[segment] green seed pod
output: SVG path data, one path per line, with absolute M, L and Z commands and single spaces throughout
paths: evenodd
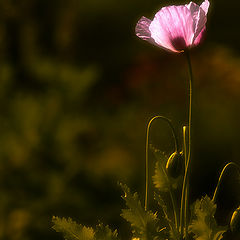
M 230 223 L 230 228 L 232 232 L 238 232 L 239 234 L 240 230 L 240 206 L 233 212 Z
M 181 174 L 183 163 L 183 156 L 182 152 L 176 152 L 175 150 L 175 152 L 171 154 L 166 164 L 166 170 L 169 176 L 175 178 L 176 178 Z

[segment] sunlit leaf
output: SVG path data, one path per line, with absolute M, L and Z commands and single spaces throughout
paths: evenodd
M 165 229 L 165 226 L 161 226 L 161 224 L 159 224 L 159 220 L 157 218 L 157 214 L 152 213 L 151 211 L 147 211 L 143 208 L 139 199 L 137 193 L 132 194 L 129 189 L 126 185 L 121 185 L 122 188 L 124 192 L 123 200 L 124 199 L 128 208 L 129 209 L 123 209 L 122 212 L 121 216 L 124 218 L 131 224 L 132 230 L 134 237 L 139 238 L 143 240 L 158 239 L 164 239 L 165 234 L 163 230 Z
M 117 230 L 113 231 L 107 226 L 102 225 L 104 224 L 99 224 L 98 226 L 97 224 L 95 235 L 96 240 L 117 240 L 118 238 Z
M 155 168 L 155 173 L 153 177 L 153 181 L 156 188 L 160 191 L 165 192 L 167 192 L 171 189 L 169 188 L 175 189 L 180 185 L 182 177 L 180 176 L 177 178 L 176 179 L 169 176 L 168 176 L 166 171 L 165 168 L 168 158 L 164 153 L 159 150 L 155 148 L 151 147 L 155 156 L 157 160 Z
M 53 221 L 54 224 L 53 229 L 57 231 L 62 233 L 65 239 L 66 240 L 94 240 L 94 230 L 91 228 L 86 227 L 79 224 L 78 224 L 70 218 L 66 219 L 66 218 L 53 217 L 52 221 Z
M 78 224 L 70 218 L 66 219 L 66 218 L 53 217 L 53 219 L 52 220 L 54 224 L 53 229 L 63 234 L 64 238 L 67 240 L 116 240 L 118 239 L 117 235 L 117 230 L 113 231 L 107 226 L 105 226 L 101 223 L 96 226 L 96 229 L 91 228 L 83 226 L 79 224 Z
M 194 235 L 194 239 L 199 240 L 219 240 L 223 238 L 223 233 L 227 231 L 227 226 L 218 226 L 214 217 L 216 210 L 216 204 L 207 196 L 201 198 L 201 200 L 197 200 L 193 205 L 192 219 L 191 223 L 189 227 L 189 233 L 193 233 Z

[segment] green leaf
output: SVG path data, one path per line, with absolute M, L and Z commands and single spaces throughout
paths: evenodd
M 214 217 L 216 210 L 216 204 L 207 196 L 201 198 L 201 200 L 197 200 L 193 205 L 192 214 L 192 220 L 190 225 L 189 226 L 189 233 L 193 233 L 196 240 L 219 240 L 223 238 L 223 233 L 227 231 L 228 226 L 218 226 Z
M 96 228 L 95 239 L 98 240 L 117 240 L 118 238 L 117 230 L 116 230 L 112 232 L 110 228 L 107 226 L 102 225 L 104 224 L 99 224 L 99 226 L 98 224 Z
M 155 168 L 155 173 L 153 177 L 153 182 L 156 188 L 160 191 L 164 192 L 168 192 L 170 188 L 175 189 L 181 184 L 182 175 L 177 178 L 176 179 L 169 176 L 168 176 L 166 171 L 165 168 L 168 158 L 164 153 L 157 149 L 152 146 L 151 147 L 152 151 L 153 149 L 154 156 L 155 156 L 157 160 Z
M 86 227 L 79 224 L 78 224 L 70 218 L 66 219 L 66 218 L 53 217 L 52 220 L 54 224 L 53 229 L 57 231 L 57 232 L 61 232 L 66 240 L 94 240 L 94 230 L 91 228 Z
M 123 209 L 122 212 L 121 216 L 124 218 L 131 224 L 133 236 L 137 238 L 140 238 L 141 240 L 162 239 L 165 235 L 164 231 L 165 227 L 163 225 L 160 229 L 159 226 L 159 221 L 157 218 L 157 214 L 153 214 L 151 211 L 147 211 L 143 208 L 139 199 L 137 193 L 132 194 L 127 186 L 121 184 L 122 190 L 123 188 L 124 194 L 123 199 L 124 199 L 128 208 L 129 209 Z

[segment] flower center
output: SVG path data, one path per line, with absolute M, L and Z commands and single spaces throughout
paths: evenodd
M 186 43 L 183 37 L 177 37 L 171 40 L 171 42 L 172 46 L 178 51 L 179 51 L 183 50 L 187 48 Z

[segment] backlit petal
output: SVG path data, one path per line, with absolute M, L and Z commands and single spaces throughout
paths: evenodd
M 199 35 L 205 27 L 207 20 L 207 18 L 204 11 L 200 8 L 198 14 L 196 22 L 196 26 L 195 29 L 193 43 L 195 40 Z
M 151 38 L 151 34 L 149 30 L 149 27 L 151 23 L 151 20 L 143 16 L 138 22 L 135 29 L 136 34 L 138 37 L 143 39 L 144 40 L 149 40 L 147 39 Z
M 210 4 L 208 0 L 205 0 L 201 5 L 200 4 L 201 10 L 202 8 L 205 13 L 205 15 L 207 15 L 209 6 Z
M 179 52 L 187 47 L 192 44 L 192 40 L 194 36 L 193 27 L 192 29 L 193 21 L 190 10 L 185 6 L 168 6 L 170 7 L 165 7 L 160 10 L 155 16 L 153 20 L 150 25 L 149 29 L 151 33 L 151 37 L 154 39 L 157 44 L 168 49 L 172 51 Z
M 196 39 L 205 27 L 206 22 L 207 20 L 205 11 L 200 7 L 196 4 L 192 2 L 185 6 L 190 10 L 193 20 L 193 25 L 194 37 L 192 43 L 194 42 L 196 43 L 195 39 Z M 207 0 L 203 3 L 205 3 L 205 7 L 207 7 L 207 2 L 208 2 Z M 200 39 L 199 37 L 198 41 Z M 207 8 L 206 9 L 207 11 Z
M 155 45 L 157 45 L 154 40 L 151 36 L 151 31 L 150 33 L 149 27 L 152 21 L 149 19 L 143 16 L 138 22 L 135 29 L 136 35 L 140 38 L 147 41 L 152 44 Z
M 204 37 L 206 31 L 206 27 L 204 27 L 197 37 L 194 39 L 193 44 L 195 46 L 199 45 Z

